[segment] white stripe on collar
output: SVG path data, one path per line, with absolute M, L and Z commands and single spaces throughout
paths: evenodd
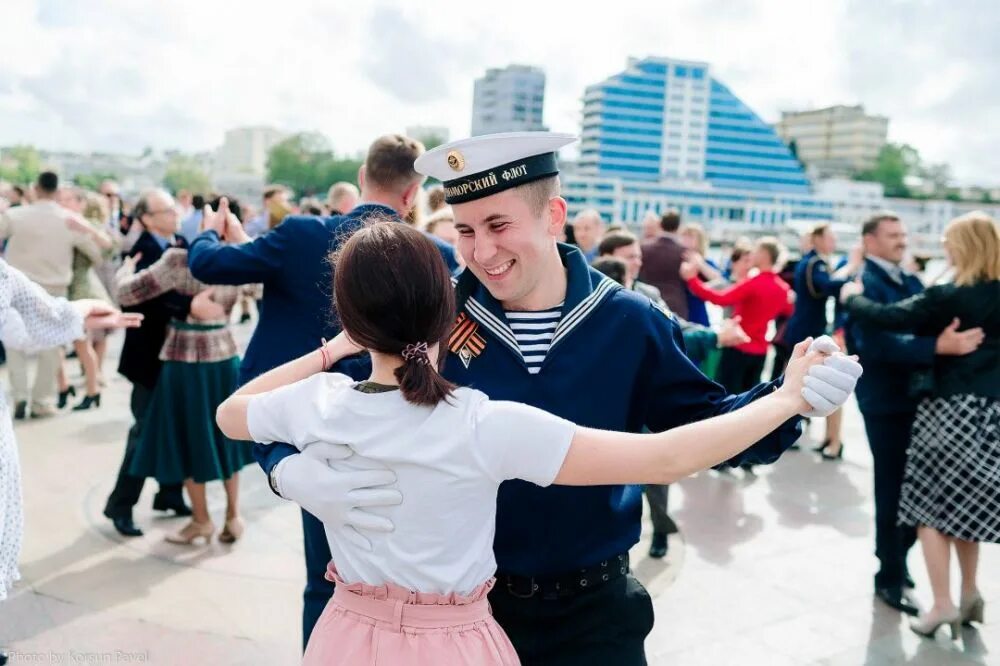
M 513 333 L 505 322 L 499 320 L 488 310 L 471 296 L 466 301 L 465 305 L 470 315 L 472 315 L 484 326 L 488 329 L 502 342 L 512 349 L 517 355 L 523 359 L 515 337 Z
M 572 311 L 562 318 L 557 329 L 552 341 L 552 346 L 565 337 L 597 307 L 611 292 L 620 287 L 617 282 L 605 277 L 593 292 L 574 307 Z

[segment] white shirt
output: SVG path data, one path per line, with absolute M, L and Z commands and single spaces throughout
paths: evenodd
M 314 442 L 347 443 L 357 455 L 330 465 L 339 470 L 390 469 L 397 475 L 397 485 L 404 498 L 401 505 L 374 511 L 393 520 L 395 531 L 385 534 L 366 534 L 373 544 L 373 552 L 360 551 L 333 529 L 326 530 L 334 562 L 341 576 L 349 583 L 362 582 L 377 586 L 388 581 L 419 592 L 468 594 L 495 574 L 496 565 L 493 553 L 497 489 L 503 480 L 519 478 L 544 486 L 551 484 L 562 466 L 575 430 L 574 424 L 528 405 L 490 400 L 481 391 L 459 387 L 452 397 L 434 407 L 412 405 L 399 392 L 363 393 L 353 388 L 353 381 L 343 374 L 321 373 L 296 383 L 252 398 L 247 407 L 248 430 L 255 442 L 288 442 L 300 449 Z

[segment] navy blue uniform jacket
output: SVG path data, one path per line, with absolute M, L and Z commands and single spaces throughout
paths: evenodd
M 796 295 L 795 308 L 784 332 L 783 342 L 786 346 L 791 347 L 810 336 L 817 337 L 827 332 L 827 303 L 829 298 L 838 296 L 840 289 L 847 280 L 835 280 L 831 278 L 826 260 L 813 250 L 806 254 L 796 267 L 794 278 L 794 290 Z
M 568 285 L 562 318 L 541 371 L 534 376 L 528 372 L 500 305 L 469 270 L 457 279 L 458 311 L 474 324 L 460 323 L 450 339 L 444 374 L 451 381 L 483 391 L 493 399 L 517 401 L 538 407 L 585 426 L 628 432 L 660 431 L 732 410 L 774 390 L 774 384 L 763 384 L 744 394 L 729 397 L 723 388 L 703 375 L 685 354 L 680 329 L 675 320 L 642 296 L 626 290 L 593 269 L 575 247 L 560 245 L 560 252 L 567 269 Z M 641 486 L 541 487 L 517 480 L 502 483 L 498 499 L 497 525 L 494 549 L 500 572 L 539 577 L 565 573 L 624 552 L 639 540 L 641 512 Z M 731 462 L 771 463 L 799 437 L 799 418 L 795 418 Z M 295 449 L 287 445 L 257 446 L 255 452 L 266 472 Z
M 391 208 L 374 204 L 363 204 L 344 215 L 323 218 L 314 216 L 288 216 L 280 225 L 249 243 L 242 245 L 223 245 L 214 231 L 203 232 L 193 242 L 189 251 L 189 267 L 196 278 L 208 284 L 234 285 L 264 283 L 261 317 L 241 364 L 240 377 L 241 384 L 271 369 L 319 348 L 322 338 L 331 339 L 341 331 L 332 309 L 332 275 L 327 256 L 371 215 L 398 217 Z M 446 263 L 457 266 L 452 248 L 436 238 Z M 336 369 L 351 374 L 348 362 Z
M 845 332 L 849 352 L 858 355 L 865 370 L 856 387 L 856 394 L 860 410 L 867 414 L 893 414 L 911 412 L 916 408 L 917 398 L 910 393 L 913 372 L 926 372 L 934 363 L 936 338 L 889 332 L 874 324 L 862 322 L 848 315 L 845 326 Z M 875 262 L 866 259 L 861 274 L 865 297 L 875 302 L 885 304 L 897 302 L 923 291 L 923 285 L 916 276 L 904 273 L 902 283 L 896 282 Z

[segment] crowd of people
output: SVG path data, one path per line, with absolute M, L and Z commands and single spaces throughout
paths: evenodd
M 323 201 L 266 186 L 258 206 L 214 193 L 146 191 L 127 203 L 111 180 L 89 193 L 45 171 L 32 186 L 0 189 L 0 239 L 6 241 L 0 283 L 0 333 L 9 369 L 13 409 L 1 428 L 0 600 L 17 576 L 21 508 L 15 444 L 8 422 L 100 407 L 108 336 L 126 327 L 118 370 L 133 386 L 123 460 L 103 513 L 124 538 L 143 535 L 132 514 L 147 477 L 159 483 L 152 508 L 191 519 L 167 540 L 184 546 L 213 539 L 217 529 L 206 503 L 205 483 L 222 480 L 228 502 L 219 541 L 236 543 L 246 528 L 239 511 L 239 470 L 257 459 L 274 493 L 301 506 L 307 580 L 303 598 L 303 645 L 308 663 L 369 663 L 374 645 L 408 663 L 445 663 L 456 655 L 481 663 L 644 663 L 643 640 L 652 625 L 652 603 L 629 568 L 628 549 L 638 540 L 642 483 L 654 527 L 649 556 L 663 558 L 677 526 L 668 514 L 668 482 L 708 467 L 755 469 L 799 444 L 802 417 L 826 420 L 819 455 L 834 462 L 843 456 L 840 409 L 855 387 L 874 461 L 876 597 L 902 612 L 917 614 L 905 557 L 919 534 L 935 603 L 912 624 L 920 634 L 984 617 L 975 576 L 979 542 L 1000 542 L 1000 250 L 998 223 L 978 213 L 952 221 L 943 238 L 954 279 L 928 288 L 906 268 L 906 233 L 902 220 L 887 211 L 863 223 L 861 245 L 835 266 L 836 236 L 826 223 L 805 234 L 798 262 L 773 236 L 738 242 L 714 262 L 706 229 L 673 211 L 647 214 L 634 233 L 588 209 L 567 220 L 554 153 L 573 138 L 543 132 L 470 138 L 428 151 L 409 137 L 386 135 L 373 142 L 355 183 L 335 183 Z M 254 311 L 258 320 L 242 360 L 229 327 Z M 963 572 L 959 605 L 952 603 L 948 577 L 949 549 L 955 550 Z M 79 359 L 85 385 L 68 382 L 67 357 Z M 35 305 L 2 296 L 30 291 Z

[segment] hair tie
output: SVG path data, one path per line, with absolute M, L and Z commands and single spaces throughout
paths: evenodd
M 425 365 L 429 364 L 428 351 L 428 346 L 427 342 L 422 342 L 405 346 L 401 354 L 404 360 L 408 362 L 414 362 L 421 365 Z

